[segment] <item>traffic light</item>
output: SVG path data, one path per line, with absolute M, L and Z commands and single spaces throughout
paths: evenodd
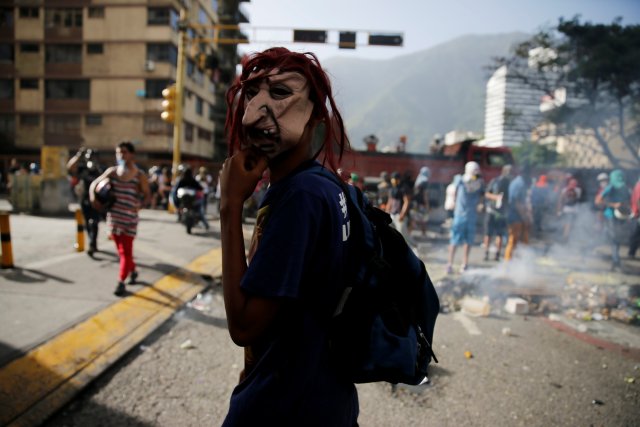
M 369 45 L 392 46 L 403 46 L 403 34 L 369 34 Z
M 327 39 L 327 31 L 321 30 L 294 30 L 293 41 L 295 42 L 318 43 L 325 43 Z
M 175 117 L 176 95 L 177 91 L 175 83 L 166 88 L 162 91 L 162 95 L 164 99 L 161 104 L 163 109 L 161 116 L 162 120 L 169 123 L 174 123 Z
M 339 48 L 342 49 L 355 49 L 356 47 L 356 33 L 354 32 L 340 32 L 339 35 Z

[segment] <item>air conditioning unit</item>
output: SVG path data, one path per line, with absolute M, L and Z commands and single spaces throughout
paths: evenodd
M 145 60 L 144 67 L 145 71 L 146 71 L 150 72 L 155 70 L 155 62 L 151 60 L 147 60 L 146 62 Z

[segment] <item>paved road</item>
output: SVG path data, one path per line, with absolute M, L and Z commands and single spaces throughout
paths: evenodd
M 603 350 L 549 326 L 542 318 L 497 313 L 487 318 L 470 318 L 457 312 L 439 317 L 434 340 L 440 364 L 433 367 L 430 386 L 399 388 L 394 394 L 387 383 L 358 385 L 361 403 L 360 425 L 365 426 L 547 426 L 551 425 L 574 426 L 600 425 L 613 426 L 636 426 L 640 396 L 637 383 L 627 383 L 624 378 L 640 378 L 639 361 L 616 352 Z M 208 312 L 202 312 L 189 308 L 180 312 L 160 330 L 130 353 L 75 401 L 45 425 L 51 427 L 76 426 L 188 426 L 219 425 L 227 410 L 228 400 L 242 365 L 242 351 L 232 344 L 227 334 L 220 289 L 215 286 Z M 510 327 L 510 336 L 502 334 L 503 327 Z M 464 351 L 470 351 L 474 358 L 466 359 Z
M 470 317 L 459 312 L 444 314 L 439 317 L 434 340 L 440 363 L 432 368 L 430 385 L 421 387 L 399 387 L 394 393 L 388 383 L 358 385 L 361 402 L 360 424 L 364 426 L 473 426 L 508 425 L 512 426 L 585 425 L 637 426 L 637 409 L 640 403 L 640 336 L 638 329 L 613 322 L 591 322 L 586 328 L 560 316 L 551 321 L 546 316 L 523 316 L 508 314 L 494 303 L 490 317 Z M 187 307 L 177 314 L 155 334 L 129 354 L 76 401 L 48 422 L 47 426 L 69 426 L 92 425 L 93 420 L 100 419 L 102 425 L 143 426 L 184 426 L 219 425 L 226 412 L 228 401 L 242 365 L 242 351 L 233 345 L 227 334 L 224 310 L 219 286 L 215 286 L 194 304 L 205 311 Z M 608 260 L 597 250 L 590 258 L 589 268 L 580 268 L 580 257 L 536 257 L 544 271 L 521 260 L 513 264 L 509 273 L 524 286 L 539 286 L 543 280 L 553 289 L 559 286 L 560 277 L 599 280 L 600 286 L 617 286 L 635 281 L 638 276 L 604 274 Z M 435 236 L 430 243 L 422 246 L 421 250 L 434 279 L 442 279 L 447 246 Z M 501 273 L 502 266 L 481 262 L 475 252 L 472 272 L 466 274 L 467 279 Z M 472 353 L 472 358 L 465 357 L 466 350 Z
M 434 344 L 441 363 L 432 369 L 431 385 L 420 388 L 399 387 L 394 393 L 388 384 L 361 384 L 361 426 L 483 425 L 637 425 L 640 335 L 638 329 L 613 322 L 577 323 L 560 315 L 555 323 L 542 316 L 517 316 L 503 312 L 499 292 L 479 285 L 479 290 L 491 296 L 492 316 L 476 318 L 453 312 L 439 317 Z M 140 236 L 135 243 L 145 285 L 130 288 L 136 297 L 119 300 L 111 295 L 117 264 L 109 242 L 103 234 L 98 261 L 70 251 L 76 234 L 70 218 L 13 217 L 14 256 L 18 269 L 0 274 L 0 320 L 4 326 L 0 335 L 5 358 L 23 354 L 81 320 L 91 320 L 121 303 L 142 304 L 148 298 L 171 297 L 160 284 L 181 269 L 197 271 L 193 259 L 219 246 L 218 225 L 214 221 L 210 232 L 200 230 L 191 237 L 165 212 L 143 211 Z M 120 359 L 112 357 L 104 367 L 113 366 L 45 425 L 56 426 L 179 426 L 218 425 L 223 418 L 242 363 L 242 352 L 228 337 L 219 284 L 179 276 L 185 286 L 210 288 L 205 298 L 194 303 L 207 309 L 184 308 Z M 521 259 L 508 267 L 479 260 L 480 250 L 472 252 L 472 270 L 462 277 L 481 285 L 506 277 L 524 289 L 537 289 L 543 285 L 549 293 L 557 292 L 568 282 L 586 282 L 617 289 L 639 283 L 638 262 L 627 262 L 627 274 L 608 274 L 605 249 L 597 248 L 584 259 L 561 248 L 552 249 L 545 255 L 541 250 L 521 251 Z M 420 249 L 432 277 L 443 291 L 446 244 L 437 232 Z M 179 309 L 182 303 L 169 299 L 168 309 Z M 469 359 L 464 356 L 466 350 L 474 355 Z

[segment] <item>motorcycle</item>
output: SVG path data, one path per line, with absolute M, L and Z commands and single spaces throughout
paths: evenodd
M 180 221 L 185 225 L 187 233 L 190 234 L 193 227 L 201 220 L 200 203 L 203 203 L 203 199 L 204 195 L 202 191 L 198 191 L 194 189 L 185 187 L 177 189 L 176 195 Z

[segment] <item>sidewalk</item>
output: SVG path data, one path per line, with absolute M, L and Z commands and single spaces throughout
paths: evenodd
M 18 214 L 10 216 L 14 268 L 0 271 L 0 364 L 0 425 L 10 422 L 20 425 L 34 425 L 48 415 L 155 329 L 186 303 L 207 287 L 213 285 L 215 278 L 221 275 L 219 225 L 213 221 L 211 230 L 196 228 L 191 236 L 168 212 L 143 210 L 134 249 L 139 275 L 139 283 L 128 286 L 129 297 L 121 299 L 112 295 L 117 281 L 118 259 L 113 243 L 107 239 L 106 226 L 101 223 L 98 253 L 92 258 L 85 253 L 75 252 L 76 226 L 74 217 L 46 217 Z

